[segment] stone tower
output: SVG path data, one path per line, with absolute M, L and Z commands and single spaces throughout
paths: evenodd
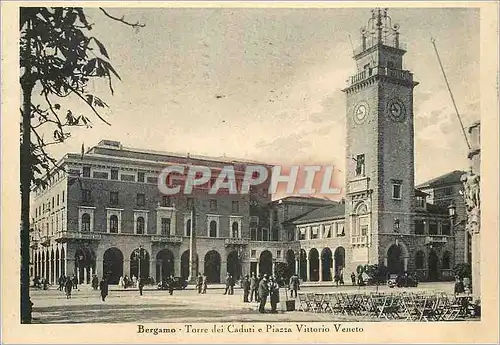
M 391 273 L 403 272 L 407 268 L 411 250 L 411 236 L 413 224 L 414 196 L 414 135 L 413 112 L 413 89 L 418 83 L 414 81 L 412 73 L 404 69 L 403 56 L 407 51 L 400 41 L 398 25 L 393 25 L 386 9 L 374 9 L 367 26 L 361 29 L 361 46 L 353 52 L 358 70 L 349 78 L 348 85 L 345 89 L 347 109 L 346 174 L 346 229 L 351 238 L 350 260 L 354 269 L 359 265 L 380 263 L 386 265 Z

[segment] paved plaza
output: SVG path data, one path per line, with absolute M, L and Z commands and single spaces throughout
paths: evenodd
M 64 292 L 58 291 L 56 287 L 52 287 L 48 290 L 31 290 L 31 297 L 33 304 L 33 323 L 140 323 L 197 322 L 263 322 L 272 321 L 291 322 L 314 321 L 377 321 L 377 319 L 358 316 L 346 316 L 323 313 L 319 314 L 299 311 L 261 314 L 257 312 L 258 303 L 243 303 L 242 289 L 235 289 L 234 295 L 223 295 L 224 290 L 222 285 L 214 285 L 209 287 L 206 295 L 198 295 L 191 285 L 184 291 L 175 291 L 171 297 L 167 291 L 159 291 L 152 288 L 144 290 L 142 297 L 136 289 L 122 290 L 114 286 L 110 286 L 110 292 L 104 303 L 101 299 L 99 291 L 94 291 L 89 285 L 81 285 L 78 290 L 73 290 L 72 299 L 67 299 Z M 453 283 L 445 282 L 438 283 L 421 283 L 418 288 L 399 288 L 391 289 L 386 286 L 379 287 L 379 291 L 443 291 L 449 293 L 453 293 Z M 349 286 L 337 287 L 330 285 L 302 286 L 301 292 L 334 292 L 375 291 L 376 287 L 366 287 L 360 288 Z M 281 298 L 284 299 L 284 290 L 281 289 Z M 266 309 L 271 309 L 268 302 Z

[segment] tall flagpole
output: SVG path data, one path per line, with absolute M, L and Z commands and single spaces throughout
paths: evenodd
M 194 199 L 191 214 L 191 225 L 190 238 L 189 261 L 189 273 L 188 282 L 193 283 L 196 281 L 198 268 L 197 266 L 196 255 L 196 213 Z

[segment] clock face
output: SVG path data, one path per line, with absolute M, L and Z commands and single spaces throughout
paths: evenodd
M 355 106 L 353 116 L 354 121 L 359 124 L 363 123 L 367 117 L 369 113 L 369 108 L 367 103 L 365 102 L 360 102 Z
M 391 119 L 395 121 L 401 121 L 405 120 L 406 110 L 403 103 L 400 100 L 394 99 L 388 102 L 387 108 L 388 114 Z

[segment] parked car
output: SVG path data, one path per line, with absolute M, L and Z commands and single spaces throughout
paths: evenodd
M 176 290 L 183 290 L 187 287 L 188 283 L 187 282 L 184 278 L 180 277 L 174 277 L 173 280 L 169 279 L 164 280 L 158 284 L 157 289 L 160 290 L 168 290 L 171 285 L 172 285 L 173 289 Z
M 405 275 L 391 274 L 387 282 L 388 286 L 392 288 L 395 287 L 417 287 L 418 285 L 418 279 L 414 276 L 409 275 Z

